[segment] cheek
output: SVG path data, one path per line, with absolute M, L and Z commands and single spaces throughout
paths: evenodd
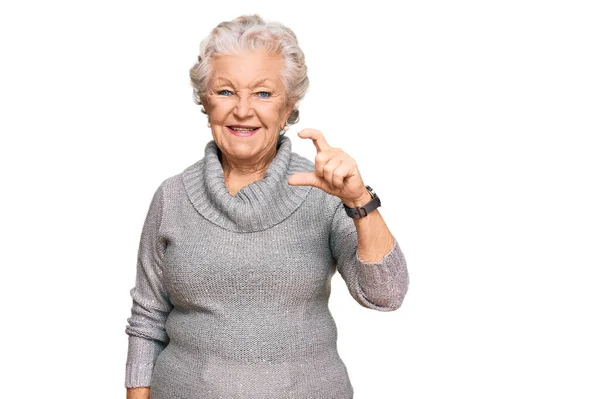
M 211 110 L 209 114 L 212 121 L 217 122 L 226 118 L 228 114 L 232 111 L 233 107 L 233 103 L 225 99 L 221 99 L 216 101 L 211 101 Z
M 259 115 L 262 119 L 263 123 L 275 126 L 279 124 L 281 120 L 285 117 L 285 109 L 280 104 L 274 103 L 262 103 L 257 110 Z

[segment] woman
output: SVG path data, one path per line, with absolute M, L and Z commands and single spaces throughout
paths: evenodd
M 354 159 L 339 148 L 331 147 L 320 131 L 305 128 L 298 133 L 301 138 L 313 140 L 317 154 L 314 163 L 291 151 L 291 140 L 285 135 L 288 125 L 298 122 L 298 105 L 308 86 L 304 56 L 292 31 L 278 23 L 266 22 L 255 14 L 219 24 L 202 43 L 199 61 L 190 71 L 196 99 L 206 112 L 213 139 L 205 146 L 204 157 L 178 174 L 164 180 L 155 192 L 142 230 L 135 286 L 131 291 L 133 305 L 126 332 L 130 336 L 125 378 L 128 398 L 172 399 L 254 398 L 353 398 L 353 390 L 346 368 L 337 351 L 337 328 L 328 307 L 331 277 L 338 269 L 354 299 L 362 306 L 381 311 L 398 310 L 408 289 L 409 280 L 404 256 L 377 209 L 379 198 L 364 184 Z

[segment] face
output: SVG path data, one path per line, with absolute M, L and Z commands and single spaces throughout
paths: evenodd
M 238 54 L 218 55 L 213 58 L 211 79 L 208 85 L 207 96 L 203 103 L 210 121 L 214 140 L 228 160 L 248 164 L 269 160 L 274 156 L 280 129 L 283 127 L 293 108 L 293 104 L 287 104 L 286 92 L 281 77 L 284 65 L 282 56 L 264 51 L 253 51 L 248 53 Z

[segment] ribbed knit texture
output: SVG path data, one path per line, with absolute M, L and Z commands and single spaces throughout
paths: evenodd
M 337 350 L 337 328 L 328 307 L 332 277 L 336 270 L 341 274 L 353 298 L 362 306 L 379 311 L 391 311 L 399 308 L 408 289 L 409 279 L 404 256 L 395 238 L 393 247 L 380 262 L 363 262 L 357 255 L 357 233 L 353 220 L 346 215 L 340 199 L 311 186 L 290 186 L 286 180 L 297 171 L 314 171 L 314 163 L 291 151 L 291 140 L 286 136 L 279 136 L 276 155 L 262 179 L 243 187 L 233 197 L 227 189 L 216 143 L 212 140 L 206 145 L 204 157 L 180 173 L 164 180 L 154 194 L 143 226 L 139 248 L 135 286 L 130 291 L 133 303 L 126 331 L 129 337 L 125 382 L 126 387 L 150 386 L 152 399 L 284 399 L 353 399 L 353 390 L 346 367 Z

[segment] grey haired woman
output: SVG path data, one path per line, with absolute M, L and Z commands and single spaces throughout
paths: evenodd
M 201 44 L 198 62 L 189 70 L 196 100 L 206 114 L 213 139 L 206 144 L 202 158 L 178 174 L 164 179 L 154 194 L 141 232 L 135 285 L 130 292 L 133 303 L 126 331 L 129 337 L 125 383 L 128 398 L 176 399 L 257 398 L 293 398 L 350 399 L 354 391 L 345 365 L 337 351 L 337 328 L 328 307 L 331 277 L 338 270 L 354 299 L 362 306 L 382 312 L 399 309 L 408 289 L 409 279 L 404 255 L 377 208 L 382 204 L 377 194 L 363 182 L 355 160 L 341 149 L 329 145 L 322 132 L 314 129 L 301 129 L 298 137 L 312 140 L 317 151 L 314 162 L 292 151 L 290 138 L 285 135 L 288 126 L 299 121 L 298 104 L 308 88 L 307 68 L 295 34 L 281 23 L 265 21 L 257 15 L 247 15 L 219 24 Z

